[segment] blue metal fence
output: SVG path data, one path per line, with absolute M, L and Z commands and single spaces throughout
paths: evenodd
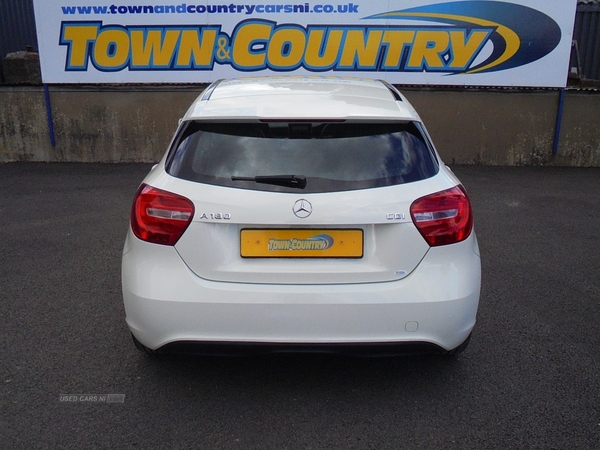
M 573 39 L 577 42 L 581 72 L 580 76 L 587 79 L 600 80 L 600 1 L 596 0 L 580 0 L 578 3 Z
M 37 52 L 37 40 L 32 0 L 0 0 L 0 58 L 4 58 L 7 53 L 26 50 L 28 45 Z
M 4 83 L 4 78 L 2 64 L 2 60 L 8 53 L 30 49 L 37 51 L 37 40 L 32 0 L 0 0 L 0 81 Z

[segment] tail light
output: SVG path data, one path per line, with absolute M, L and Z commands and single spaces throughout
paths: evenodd
M 410 210 L 412 219 L 418 229 L 430 246 L 438 246 L 461 242 L 470 236 L 473 226 L 473 217 L 470 202 L 464 188 L 460 185 L 453 188 L 423 197 L 412 203 Z
M 175 245 L 190 224 L 194 214 L 194 204 L 185 197 L 142 184 L 137 193 L 131 211 L 131 227 L 135 236 L 142 240 L 153 243 L 167 245 Z

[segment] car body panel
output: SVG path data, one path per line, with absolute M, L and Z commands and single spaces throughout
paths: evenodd
M 392 282 L 336 285 L 251 284 L 207 281 L 197 276 L 186 266 L 173 247 L 159 246 L 141 241 L 130 233 L 127 238 L 123 269 L 125 305 L 128 325 L 138 340 L 153 350 L 176 341 L 284 343 L 344 343 L 429 342 L 447 350 L 455 349 L 469 336 L 475 323 L 481 280 L 471 275 L 481 270 L 475 235 L 458 244 L 431 249 L 415 271 L 404 279 Z
M 195 212 L 192 223 L 175 247 L 187 265 L 199 276 L 208 280 L 250 283 L 274 283 L 323 284 L 380 282 L 400 279 L 411 273 L 430 248 L 412 223 L 409 210 L 413 200 L 436 190 L 443 190 L 455 185 L 454 177 L 442 170 L 435 179 L 390 187 L 323 194 L 279 193 L 237 189 L 234 196 L 231 188 L 199 184 L 172 177 L 159 169 L 145 180 L 149 184 L 163 190 L 177 192 L 194 202 Z M 240 256 L 240 231 L 246 228 L 312 228 L 316 229 L 359 228 L 364 231 L 364 257 L 357 260 L 337 259 L 245 259 Z M 301 219 L 293 214 L 293 204 L 302 198 L 312 204 L 313 212 L 309 217 Z M 375 196 L 379 201 L 373 202 Z
M 406 99 L 400 94 L 401 102 L 395 101 L 387 89 L 382 89 L 382 85 L 372 80 L 363 80 L 323 77 L 264 77 L 222 81 L 210 96 L 210 101 L 206 101 L 207 94 L 201 94 L 187 111 L 184 120 L 213 120 L 218 119 L 231 121 L 247 119 L 297 119 L 318 117 L 324 119 L 396 120 L 420 120 L 418 114 Z M 331 89 L 333 80 L 336 84 L 335 89 Z
M 437 174 L 423 180 L 382 187 L 330 192 L 274 191 L 199 183 L 172 176 L 167 172 L 168 152 L 144 179 L 144 184 L 185 197 L 194 204 L 194 214 L 190 224 L 174 246 L 154 244 L 140 240 L 130 229 L 125 242 L 122 264 L 123 293 L 127 324 L 136 340 L 147 349 L 156 350 L 177 342 L 281 344 L 388 344 L 425 343 L 450 352 L 467 342 L 475 324 L 480 293 L 481 263 L 475 230 L 463 241 L 431 248 L 417 228 L 409 210 L 416 199 L 457 187 L 461 182 L 441 161 L 416 111 L 400 93 L 378 81 L 323 77 L 270 77 L 221 81 L 212 85 L 192 103 L 179 128 L 184 129 L 187 121 L 240 122 L 262 120 L 345 120 L 361 122 L 414 122 L 422 132 L 438 168 Z M 239 233 L 246 229 L 305 230 L 362 230 L 364 240 L 362 256 L 353 258 L 243 258 Z M 312 213 L 298 218 L 293 209 L 297 201 L 311 202 Z

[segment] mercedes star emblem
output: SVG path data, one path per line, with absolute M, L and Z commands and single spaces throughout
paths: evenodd
M 311 215 L 312 211 L 312 204 L 308 201 L 304 199 L 299 199 L 301 200 L 296 201 L 293 207 L 293 212 L 297 217 L 302 219 L 306 218 Z

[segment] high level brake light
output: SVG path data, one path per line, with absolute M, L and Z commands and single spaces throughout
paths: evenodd
M 438 246 L 461 242 L 470 236 L 473 226 L 473 217 L 470 202 L 464 188 L 460 185 L 453 188 L 423 197 L 413 202 L 410 209 L 413 222 L 430 246 Z
M 190 224 L 194 214 L 194 204 L 185 197 L 142 184 L 137 193 L 131 211 L 131 227 L 135 236 L 142 240 L 153 243 L 167 245 L 175 245 Z

